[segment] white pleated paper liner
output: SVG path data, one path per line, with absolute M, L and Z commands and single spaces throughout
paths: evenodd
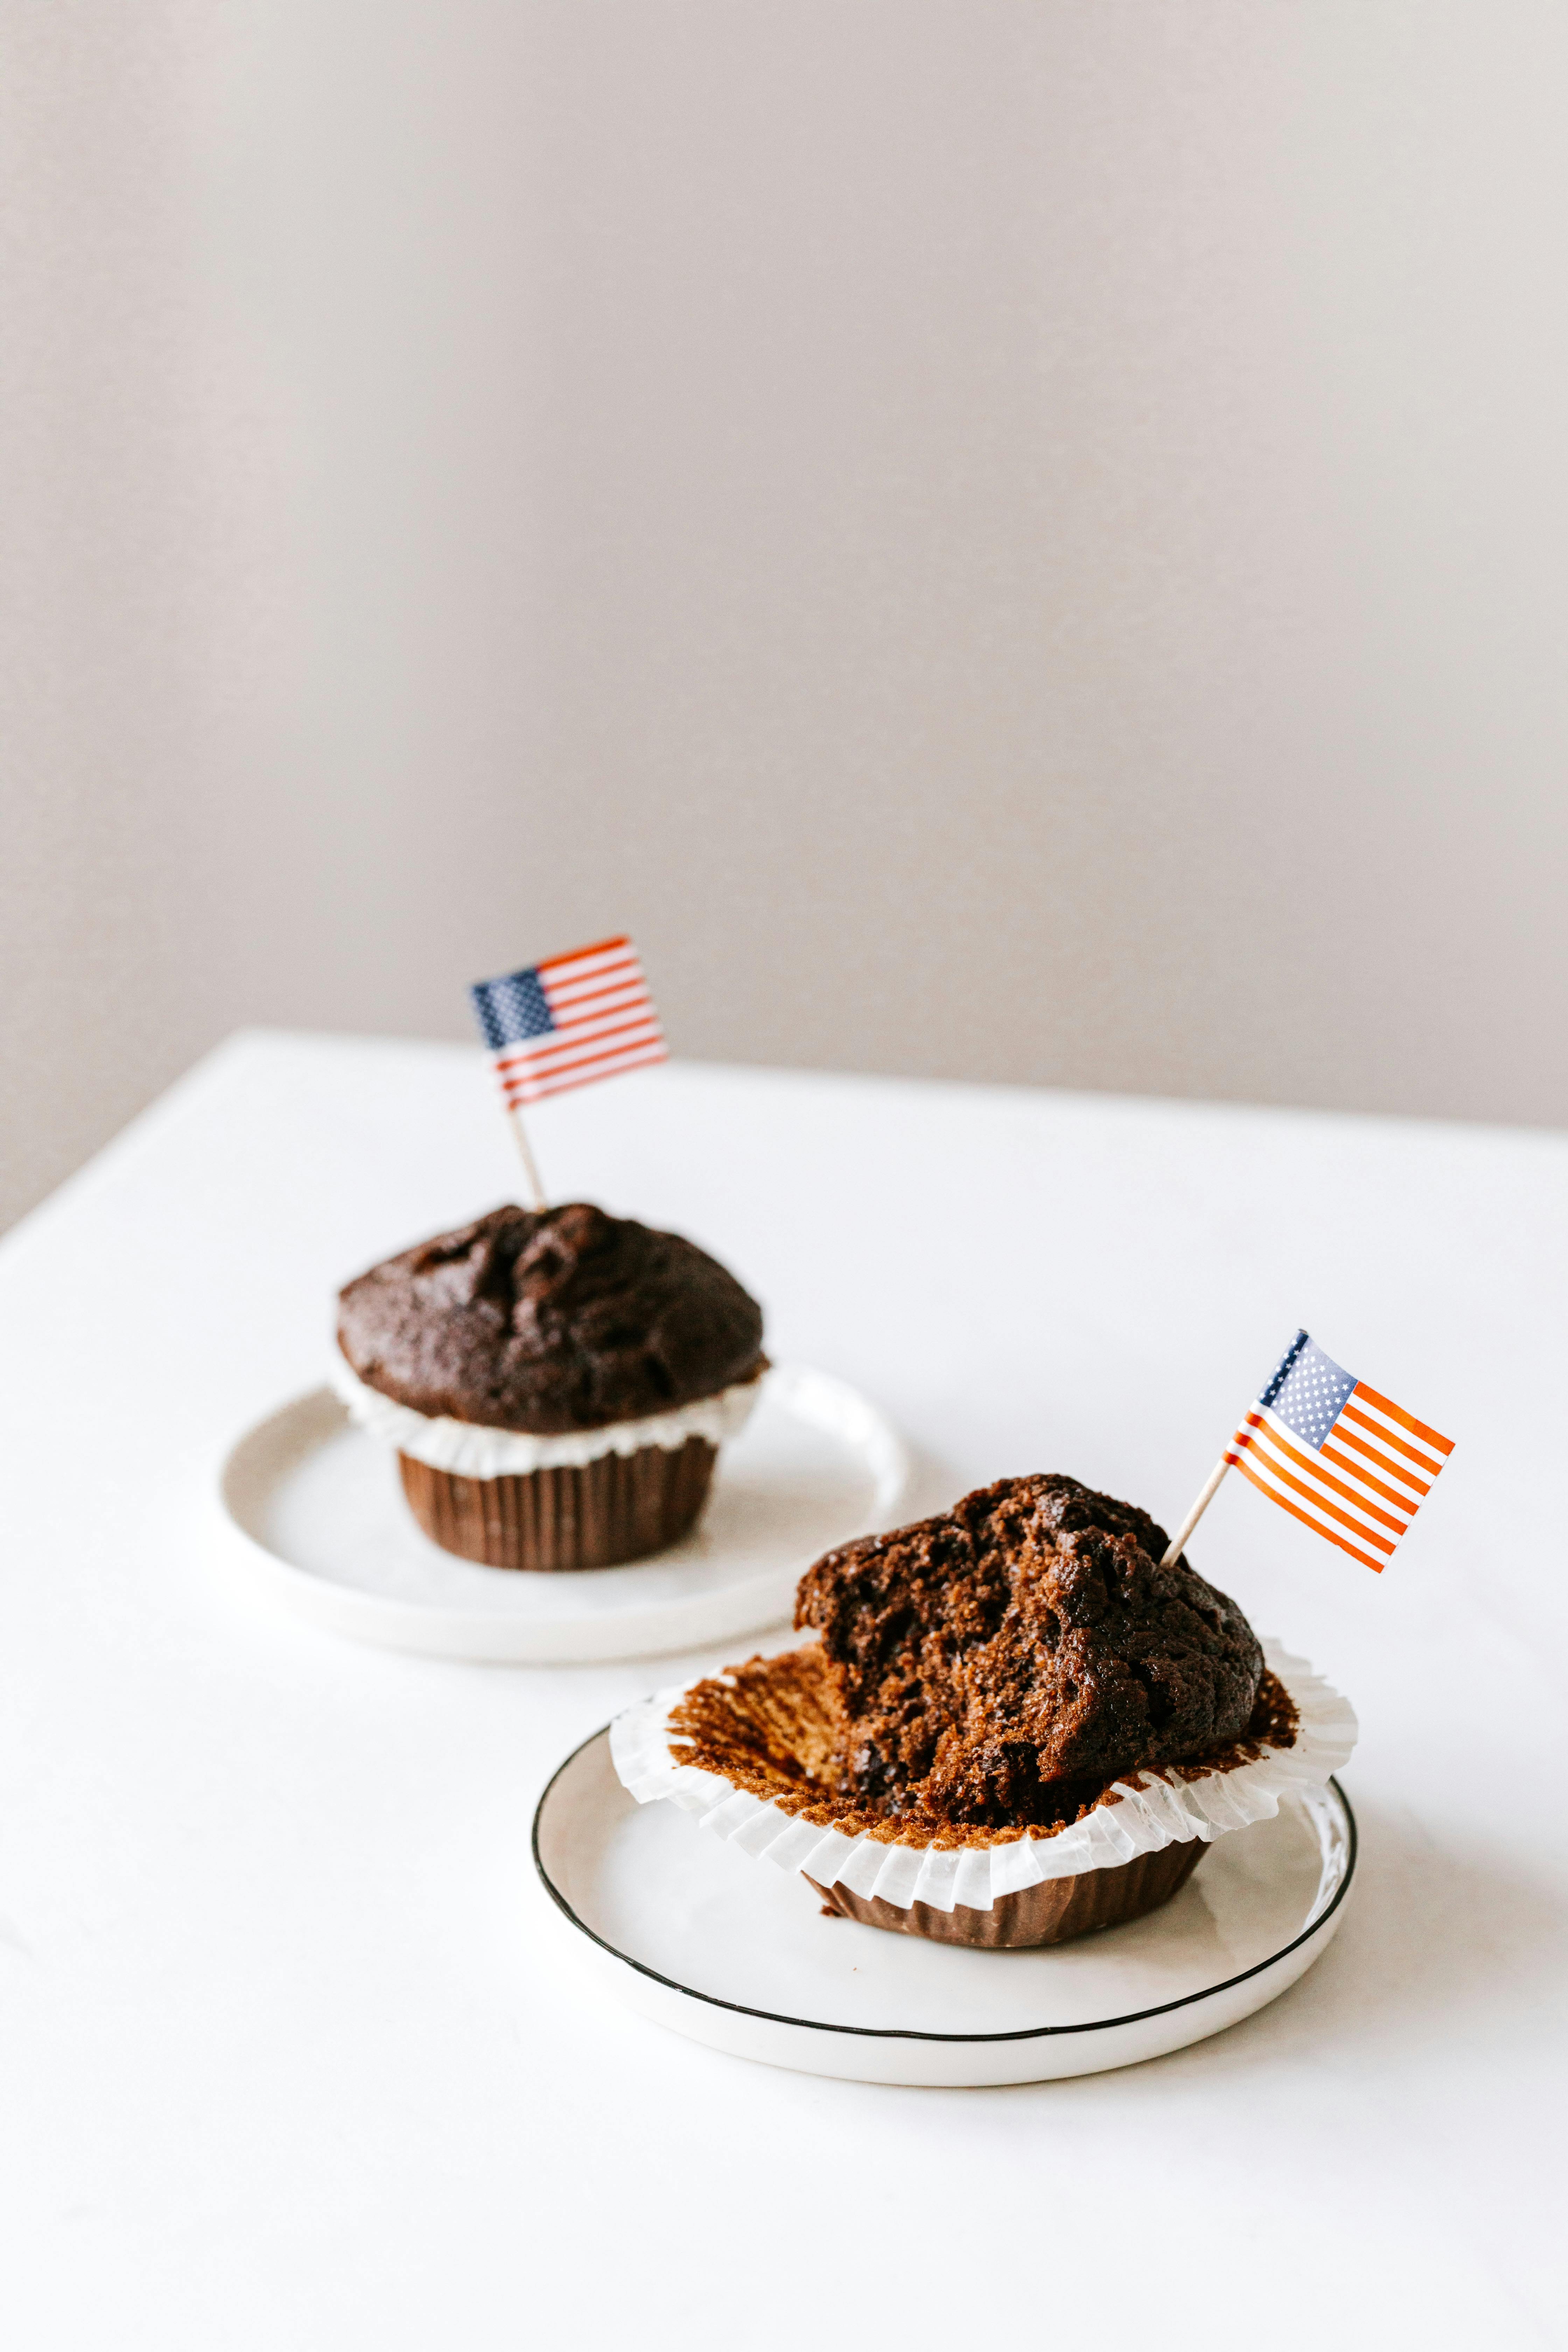
M 335 1349 L 327 1364 L 330 1381 L 357 1427 L 392 1450 L 449 1474 L 484 1480 L 559 1467 L 584 1467 L 611 1453 L 626 1458 L 650 1446 L 676 1453 L 694 1435 L 716 1446 L 740 1434 L 762 1394 L 767 1372 L 659 1414 L 608 1424 L 591 1430 L 543 1435 L 473 1423 L 417 1412 L 363 1382 Z
M 1297 1737 L 1291 1748 L 1266 1748 L 1258 1760 L 1185 1780 L 1142 1772 L 1111 1785 L 1109 1797 L 1085 1818 L 1047 1836 L 999 1832 L 994 1844 L 948 1848 L 896 1844 L 868 1832 L 852 1835 L 798 1818 L 712 1771 L 682 1762 L 679 1749 L 690 1741 L 670 1730 L 669 1717 L 692 1685 L 668 1689 L 626 1710 L 611 1726 L 611 1751 L 617 1775 L 639 1804 L 667 1798 L 748 1855 L 904 1907 L 918 1900 L 947 1912 L 959 1904 L 980 1910 L 1027 1885 L 1124 1863 L 1177 1842 L 1206 1841 L 1277 1814 L 1282 1801 L 1302 1788 L 1321 1786 L 1350 1759 L 1359 1728 L 1349 1701 L 1275 1642 L 1263 1642 L 1266 1663 L 1285 1686 L 1298 1711 Z

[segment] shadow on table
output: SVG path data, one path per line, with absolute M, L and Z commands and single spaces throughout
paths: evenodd
M 1384 2058 L 1451 2050 L 1502 2033 L 1511 2040 L 1534 2011 L 1556 2018 L 1568 1957 L 1568 1896 L 1508 1857 L 1440 1846 L 1418 1816 L 1406 1808 L 1375 1808 L 1352 1792 L 1360 1837 L 1357 1874 L 1342 1927 L 1322 1958 L 1296 1985 L 1266 2008 L 1217 2035 L 1144 2063 L 1089 2076 L 974 2091 L 919 2092 L 917 2097 L 1010 2101 L 1053 2098 L 1093 2087 L 1107 2096 L 1199 2067 L 1214 2081 L 1298 2059 L 1352 2067 L 1372 2049 Z
M 1360 1839 L 1359 1864 L 1343 1925 L 1322 1959 L 1281 1999 L 1225 2033 L 1151 2064 L 1163 2069 L 1194 2064 L 1243 2069 L 1314 2050 L 1349 2057 L 1369 2042 L 1384 2053 L 1441 2045 L 1498 2027 L 1558 1999 L 1568 1948 L 1568 1902 L 1555 1886 L 1507 1856 L 1439 1844 L 1421 1820 L 1406 1808 L 1377 1808 L 1355 1799 Z

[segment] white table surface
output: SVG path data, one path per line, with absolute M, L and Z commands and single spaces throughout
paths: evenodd
M 688 1231 L 731 1264 L 766 1303 L 772 1347 L 863 1383 L 921 1450 L 921 1508 L 1003 1473 L 1061 1467 L 1175 1521 L 1258 1378 L 1300 1320 L 1342 1360 L 1459 1441 L 1452 1463 L 1388 1573 L 1377 1580 L 1230 1480 L 1193 1546 L 1199 1567 L 1352 1696 L 1364 1733 L 1346 1781 L 1363 1832 L 1361 1876 L 1340 1938 L 1298 1989 L 1226 2036 L 1130 2071 L 1016 2090 L 939 2093 L 845 2084 L 730 2061 L 599 2003 L 531 1874 L 527 1836 L 535 1796 L 561 1756 L 634 1695 L 718 1658 L 552 1671 L 468 1666 L 378 1654 L 274 1613 L 227 1572 L 210 1538 L 204 1483 L 226 1436 L 321 1370 L 334 1286 L 381 1255 L 514 1194 L 509 1145 L 479 1057 L 464 1049 L 261 1035 L 232 1041 L 0 1247 L 5 1600 L 0 1656 L 1 2333 L 22 2352 L 257 2352 L 531 2346 L 757 2347 L 965 2341 L 1178 2347 L 1560 2344 L 1567 1853 L 1561 1747 L 1568 1578 L 1561 1525 L 1568 1143 L 1547 1135 L 676 1065 L 545 1105 L 532 1125 L 551 1187 Z

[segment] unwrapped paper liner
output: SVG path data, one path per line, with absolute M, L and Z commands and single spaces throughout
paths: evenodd
M 361 1381 L 340 1353 L 334 1353 L 331 1383 L 355 1423 L 374 1438 L 432 1468 L 479 1479 L 528 1475 L 543 1468 L 585 1465 L 611 1453 L 627 1457 L 649 1446 L 677 1453 L 694 1436 L 715 1445 L 738 1435 L 748 1420 L 763 1386 L 764 1374 L 661 1414 L 616 1423 L 588 1431 L 537 1434 L 461 1422 L 454 1417 L 427 1415 L 395 1401 Z
M 1047 1837 L 1002 1832 L 994 1845 L 897 1845 L 865 1832 L 854 1836 L 789 1814 L 775 1801 L 736 1788 L 723 1776 L 679 1760 L 686 1736 L 670 1731 L 669 1717 L 690 1685 L 668 1689 L 626 1710 L 611 1726 L 611 1752 L 619 1779 L 639 1803 L 668 1798 L 698 1819 L 699 1825 L 784 1869 L 905 1907 L 919 1900 L 947 1913 L 959 1904 L 980 1910 L 1026 1886 L 1121 1864 L 1181 1841 L 1205 1840 L 1277 1814 L 1282 1801 L 1304 1788 L 1321 1786 L 1350 1759 L 1359 1728 L 1350 1703 L 1275 1642 L 1263 1642 L 1265 1662 L 1285 1685 L 1298 1711 L 1297 1737 L 1291 1748 L 1266 1748 L 1258 1760 L 1189 1780 L 1142 1772 L 1110 1785 L 1120 1802 L 1100 1804 L 1085 1817 Z

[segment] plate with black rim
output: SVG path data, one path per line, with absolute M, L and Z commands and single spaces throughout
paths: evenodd
M 1277 1817 L 1218 1837 L 1175 1899 L 1145 1918 L 1039 1951 L 990 1951 L 941 1945 L 827 1915 L 805 1880 L 708 1834 L 667 1800 L 638 1806 L 615 1776 L 606 1727 L 566 1758 L 541 1798 L 532 1828 L 535 1867 L 580 1959 L 611 1995 L 646 2017 L 729 2054 L 838 2078 L 910 2085 L 998 2085 L 1104 2071 L 1170 2053 L 1225 2030 L 1283 1993 L 1322 1955 L 1341 1922 L 1356 1865 L 1356 1830 L 1350 1806 L 1336 1780 L 1286 1801 Z

